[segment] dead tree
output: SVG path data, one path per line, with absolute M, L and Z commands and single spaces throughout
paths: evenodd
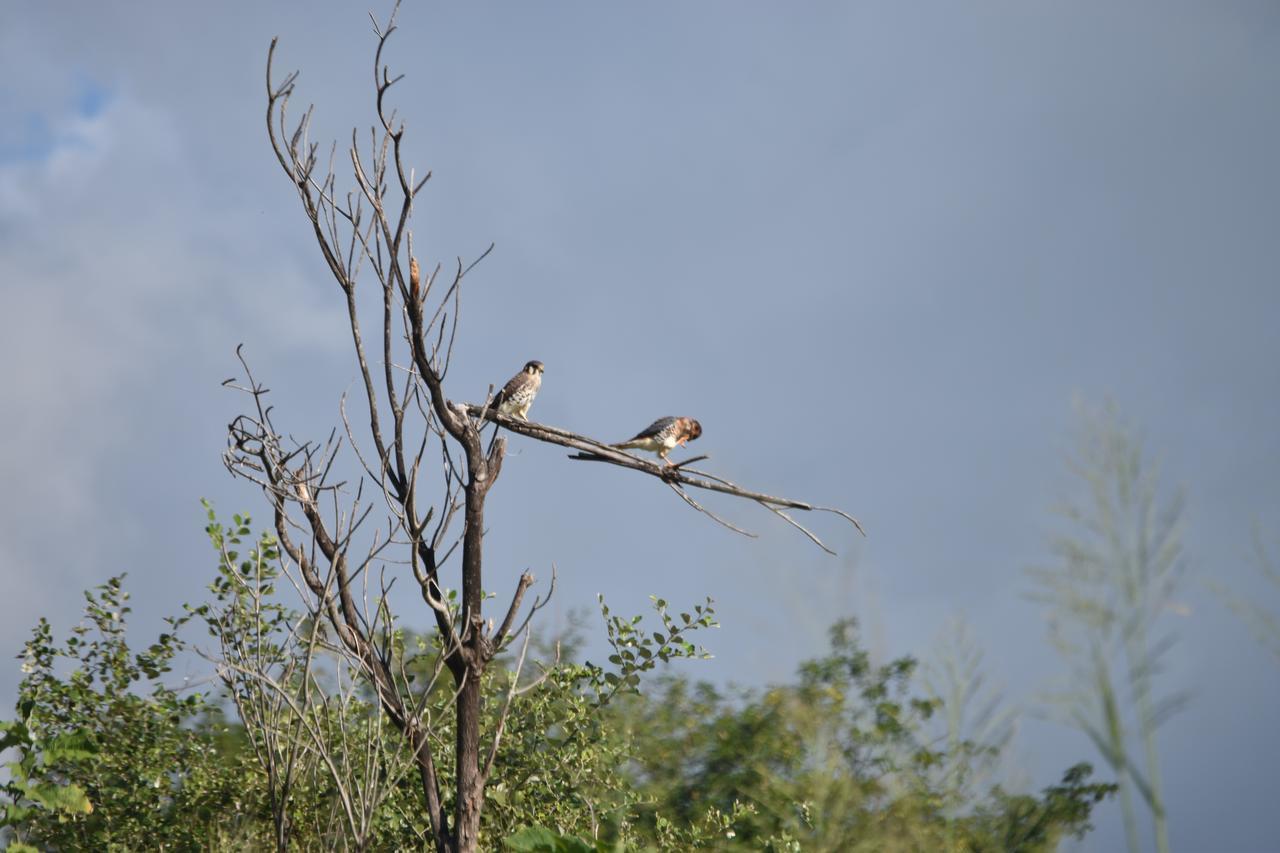
M 500 622 L 486 621 L 481 610 L 485 500 L 502 471 L 506 437 L 483 441 L 481 429 L 493 420 L 513 433 L 582 451 L 576 458 L 596 460 L 659 477 L 691 506 L 742 533 L 688 495 L 688 486 L 746 498 L 783 517 L 825 550 L 830 550 L 789 515 L 787 509 L 828 511 L 858 523 L 844 512 L 745 490 L 719 477 L 681 465 L 664 468 L 569 431 L 509 418 L 491 410 L 491 396 L 478 406 L 451 402 L 446 393 L 463 282 L 492 245 L 468 265 L 457 259 L 446 276 L 440 264 L 427 273 L 414 257 L 411 223 L 415 202 L 432 175 L 417 176 L 401 158 L 406 129 L 388 103 L 388 92 L 398 80 L 383 62 L 383 52 L 395 27 L 395 11 L 384 26 L 375 21 L 374 94 L 378 121 L 364 146 L 355 130 L 345 155 L 353 182 L 350 190 L 338 190 L 335 142 L 322 169 L 318 145 L 308 139 L 312 109 L 293 120 L 287 115 L 298 73 L 277 81 L 273 75 L 274 39 L 267 57 L 267 127 L 272 150 L 297 193 L 325 263 L 345 300 L 363 397 L 360 420 L 368 422 L 359 442 L 344 397 L 341 408 L 343 427 L 321 442 L 288 439 L 276 428 L 266 393 L 242 357 L 244 379 L 227 382 L 250 397 L 249 410 L 230 423 L 226 467 L 259 486 L 270 504 L 282 555 L 298 574 L 311 616 L 332 626 L 337 646 L 368 683 L 383 713 L 401 735 L 416 764 L 436 849 L 442 853 L 477 850 L 484 793 L 510 706 L 509 696 L 486 746 L 481 743 L 482 675 L 495 656 L 527 626 L 554 589 L 523 608 L 533 575 L 522 573 Z M 387 565 L 406 564 L 440 635 L 440 661 L 455 687 L 455 777 L 442 780 L 424 700 L 410 686 L 391 649 L 388 618 L 369 616 L 371 593 L 378 614 L 386 607 Z M 358 296 L 360 282 L 381 300 L 379 336 L 372 351 L 364 336 Z M 334 463 L 345 439 L 364 472 L 353 485 L 338 479 Z M 440 573 L 455 555 L 460 560 L 460 600 L 446 596 Z M 369 519 L 378 505 L 386 510 L 375 531 Z M 433 505 L 422 495 L 430 486 L 441 490 Z M 431 460 L 439 465 L 438 479 L 429 477 Z

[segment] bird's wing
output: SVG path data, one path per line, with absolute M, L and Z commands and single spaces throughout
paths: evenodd
M 628 441 L 632 441 L 640 439 L 656 437 L 665 430 L 671 427 L 678 420 L 674 417 L 664 417 L 655 421 Z
M 502 402 L 513 397 L 531 378 L 528 373 L 521 371 L 514 376 L 498 391 L 493 400 L 493 405 L 497 405 Z

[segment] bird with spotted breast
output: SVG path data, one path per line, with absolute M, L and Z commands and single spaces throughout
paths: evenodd
M 666 456 L 670 451 L 698 438 L 702 433 L 701 425 L 696 419 L 681 417 L 662 417 L 630 439 L 610 446 L 620 449 L 638 449 L 654 452 L 669 465 L 675 464 Z
M 495 396 L 492 402 L 492 408 L 502 414 L 526 420 L 530 408 L 541 386 L 544 367 L 541 361 L 532 360 L 527 362 L 523 369 L 509 380 Z

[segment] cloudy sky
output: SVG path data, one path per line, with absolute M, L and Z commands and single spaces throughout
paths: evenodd
M 723 629 L 706 639 L 717 658 L 688 671 L 713 680 L 758 684 L 787 677 L 798 659 L 821 652 L 829 623 L 856 614 L 877 654 L 929 654 L 942 624 L 965 618 L 1011 701 L 1029 702 L 1060 671 L 1023 569 L 1046 560 L 1054 499 L 1071 488 L 1062 463 L 1074 424 L 1072 398 L 1112 399 L 1141 427 L 1168 486 L 1188 489 L 1187 579 L 1164 626 L 1179 635 L 1161 685 L 1193 692 L 1189 709 L 1162 729 L 1161 746 L 1175 848 L 1257 850 L 1274 841 L 1280 673 L 1208 586 L 1211 578 L 1280 610 L 1247 555 L 1252 524 L 1275 536 L 1280 466 L 1280 8 L 1270 2 L 1067 3 L 1018 1 L 929 4 L 411 4 L 388 58 L 409 76 L 397 91 L 414 166 L 435 171 L 414 225 L 422 256 L 447 262 L 498 246 L 470 280 L 451 395 L 474 399 L 532 357 L 548 365 L 534 417 L 616 441 L 664 413 L 700 417 L 710 467 L 744 484 L 848 508 L 871 534 L 859 542 L 836 522 L 815 522 L 842 555 L 830 559 L 760 508 L 713 500 L 713 507 L 761 535 L 746 541 L 691 512 L 661 485 L 517 439 L 490 504 L 489 577 L 501 591 L 525 568 L 562 579 L 552 623 L 604 593 L 616 610 L 640 612 L 655 592 L 679 603 L 715 597 Z M 213 569 L 198 500 L 263 516 L 261 497 L 221 469 L 224 428 L 240 401 L 222 387 L 240 341 L 274 390 L 281 423 L 299 434 L 326 435 L 355 376 L 337 293 L 265 140 L 263 64 L 270 37 L 281 35 L 280 64 L 303 70 L 298 99 L 318 105 L 314 139 L 342 138 L 370 123 L 371 33 L 363 6 L 337 3 L 8 3 L 0 6 L 0 354 L 6 367 L 0 449 L 0 651 L 14 655 L 38 615 L 71 625 L 85 588 L 127 569 L 142 631 L 201 595 Z M 1090 750 L 1079 735 L 1030 717 L 1017 746 L 1026 777 L 1040 787 Z M 1116 807 L 1105 808 L 1089 849 L 1114 849 L 1123 841 Z M 17 664 L 0 670 L 0 700 L 11 703 Z

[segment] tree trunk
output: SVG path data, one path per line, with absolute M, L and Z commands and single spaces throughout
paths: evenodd
M 461 654 L 466 664 L 465 672 L 456 702 L 456 781 L 455 848 L 458 853 L 473 853 L 479 849 L 479 834 L 483 795 L 479 763 L 482 702 L 481 679 L 486 662 L 482 615 L 482 541 L 484 525 L 484 500 L 489 484 L 489 467 L 482 456 L 472 468 L 472 478 L 465 489 L 465 512 L 462 562 L 463 598 L 461 635 L 463 644 Z
M 457 795 L 455 825 L 457 853 L 473 853 L 479 849 L 479 834 L 483 795 L 479 775 L 479 721 L 481 706 L 481 693 L 479 676 L 473 669 L 469 669 L 466 681 L 459 694 L 456 707 L 457 725 Z

